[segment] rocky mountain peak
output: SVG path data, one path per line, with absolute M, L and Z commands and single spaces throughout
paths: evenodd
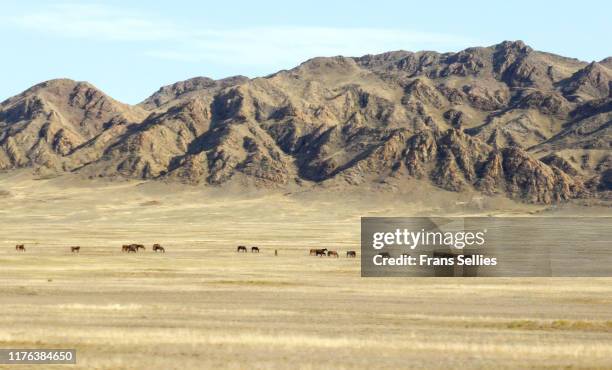
M 605 67 L 600 63 L 596 62 L 592 62 L 576 72 L 569 78 L 561 82 L 562 90 L 565 95 L 571 100 L 584 101 L 601 98 L 607 98 L 612 97 L 612 70 Z
M 202 96 L 209 91 L 218 91 L 227 87 L 238 85 L 246 82 L 250 79 L 244 76 L 233 76 L 224 79 L 216 80 L 206 77 L 197 77 L 182 81 L 177 82 L 173 84 L 164 86 L 152 95 L 139 104 L 141 106 L 147 109 L 153 109 L 158 108 L 167 103 L 198 95 L 198 91 Z
M 534 50 L 530 46 L 526 45 L 522 40 L 510 41 L 506 40 L 494 46 L 495 50 L 498 52 L 502 52 L 509 55 L 509 54 L 520 55 L 524 56 L 532 52 Z
M 135 107 L 117 102 L 88 83 L 62 79 L 43 82 L 0 104 L 0 169 L 24 167 L 41 168 L 58 173 L 69 171 L 93 177 L 130 177 L 222 186 L 232 181 L 265 187 L 278 187 L 293 184 L 316 187 L 331 182 L 339 186 L 400 184 L 404 181 L 426 181 L 449 191 L 476 192 L 540 203 L 552 203 L 585 196 L 605 196 L 609 190 L 612 106 L 608 60 L 590 64 L 534 50 L 521 41 L 506 41 L 490 47 L 474 47 L 455 53 L 397 51 L 360 57 L 315 57 L 292 69 L 255 79 L 238 76 L 220 80 L 198 77 L 164 86 Z

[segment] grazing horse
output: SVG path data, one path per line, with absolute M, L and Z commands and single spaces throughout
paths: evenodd
M 315 249 L 315 256 L 325 256 L 327 251 L 327 249 L 325 248 L 323 249 Z
M 16 251 L 20 251 L 25 252 L 26 250 L 24 245 L 22 244 L 20 245 L 16 245 Z
M 247 250 L 246 246 L 238 246 L 237 248 L 237 252 L 242 252 L 246 253 L 247 251 Z
M 327 254 L 328 257 L 333 257 L 331 256 L 338 258 L 339 258 L 339 256 L 337 252 L 338 251 L 328 251 Z
M 347 251 L 346 253 L 346 257 L 349 258 L 356 258 L 356 252 L 354 251 Z
M 71 248 L 70 246 L 71 252 L 72 253 L 79 253 L 80 251 L 80 246 L 72 246 Z
M 259 253 L 260 251 L 258 247 L 254 246 L 251 248 L 251 252 L 254 253 Z
M 153 251 L 157 253 L 159 251 L 165 253 L 165 249 L 159 244 L 154 244 L 152 248 Z

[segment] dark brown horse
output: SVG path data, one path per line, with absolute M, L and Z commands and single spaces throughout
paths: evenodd
M 138 252 L 138 249 L 136 245 L 132 244 L 130 245 L 128 245 L 127 252 L 130 253 L 134 253 Z
M 137 251 L 141 249 L 146 250 L 145 246 L 141 244 L 132 244 L 136 249 Z
M 24 245 L 22 244 L 20 245 L 16 245 L 16 251 L 18 251 L 25 252 L 26 250 Z
M 346 253 L 346 257 L 349 258 L 356 258 L 356 252 L 354 251 L 347 251 Z
M 251 248 L 251 252 L 254 253 L 259 253 L 260 251 L 258 247 L 254 246 L 252 247 Z
M 71 252 L 72 253 L 79 253 L 80 251 L 80 246 L 72 246 L 71 248 L 70 246 Z
M 325 248 L 323 249 L 315 249 L 315 256 L 325 256 L 327 251 L 327 249 Z
M 153 251 L 157 253 L 158 251 L 164 253 L 165 253 L 165 251 L 164 247 L 163 247 L 159 244 L 154 244 L 152 248 Z
M 238 246 L 237 248 L 237 252 L 242 252 L 246 253 L 247 251 L 247 250 L 246 246 Z
M 338 251 L 328 251 L 327 254 L 328 257 L 334 257 L 339 258 L 339 256 L 337 252 Z

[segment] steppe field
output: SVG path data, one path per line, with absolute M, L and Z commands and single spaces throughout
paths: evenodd
M 359 218 L 363 216 L 462 215 L 528 215 L 540 212 L 580 215 L 610 215 L 609 208 L 574 205 L 552 209 L 446 193 L 416 185 L 382 195 L 359 189 L 349 196 L 346 191 L 247 191 L 236 189 L 207 189 L 166 183 L 106 182 L 63 176 L 59 178 L 37 178 L 23 171 L 0 175 L 0 348 L 76 348 L 78 365 L 22 365 L 19 369 L 35 368 L 132 369 L 224 369 L 415 368 L 432 369 L 467 368 L 612 369 L 612 278 L 517 279 L 487 278 L 361 278 L 359 260 L 343 258 L 346 250 L 359 250 Z M 341 259 L 308 257 L 309 248 L 324 247 L 340 251 Z M 144 243 L 148 250 L 134 254 L 121 253 L 121 244 Z M 236 254 L 238 244 L 260 246 L 261 254 Z M 152 243 L 161 243 L 168 252 L 159 255 L 151 251 Z M 81 254 L 71 254 L 68 247 L 80 244 Z M 25 254 L 14 251 L 17 243 L 27 245 Z

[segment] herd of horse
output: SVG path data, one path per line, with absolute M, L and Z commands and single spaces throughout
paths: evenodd
M 122 252 L 131 253 L 137 253 L 140 249 L 147 250 L 145 246 L 141 244 L 127 244 L 122 246 Z M 158 252 L 165 253 L 165 248 L 158 244 L 153 244 L 152 249 L 154 252 Z M 19 244 L 14 248 L 19 252 L 26 252 L 25 244 Z M 70 249 L 71 253 L 80 253 L 81 246 L 71 246 Z
M 337 251 L 329 250 L 326 248 L 321 249 L 310 249 L 309 256 L 319 256 L 323 257 L 323 256 L 339 258 L 339 254 Z M 243 245 L 238 245 L 236 251 L 239 253 L 248 253 L 248 247 Z M 346 252 L 346 258 L 356 258 L 356 252 L 351 250 Z M 253 246 L 250 248 L 252 253 L 259 253 L 260 251 L 259 247 Z M 277 256 L 278 252 L 276 249 L 274 255 Z
M 310 249 L 309 255 L 323 257 L 323 256 L 339 258 L 339 255 L 337 251 L 329 250 L 326 248 L 321 249 Z M 122 246 L 122 252 L 127 253 L 135 253 L 141 250 L 146 250 L 146 247 L 142 244 L 126 244 Z M 152 249 L 155 252 L 165 253 L 165 248 L 158 244 L 153 244 Z M 241 245 L 237 247 L 237 253 L 247 253 L 248 250 L 247 246 Z M 356 252 L 351 250 L 346 252 L 346 258 L 356 258 Z M 79 253 L 81 248 L 80 246 L 71 246 L 70 249 L 71 253 Z M 26 251 L 24 244 L 18 244 L 15 251 L 22 252 Z M 251 253 L 259 253 L 260 251 L 259 247 L 253 246 L 250 247 Z M 275 257 L 279 252 L 275 249 Z
M 145 246 L 141 244 L 128 244 L 122 246 L 122 252 L 131 253 L 135 253 L 139 251 L 140 249 L 145 250 L 147 250 Z M 165 248 L 163 247 L 159 244 L 153 244 L 152 249 L 153 251 L 157 253 L 158 252 L 165 253 Z
M 326 248 L 322 248 L 324 249 L 310 249 L 309 255 L 314 256 L 318 256 L 323 257 L 323 256 L 339 258 L 339 255 L 337 251 L 329 250 Z M 356 258 L 356 253 L 357 252 L 350 250 L 346 252 L 346 258 Z
M 246 246 L 241 245 L 237 247 L 237 251 L 238 253 L 242 252 L 247 253 L 248 251 L 248 250 L 247 246 Z M 251 248 L 251 253 L 259 253 L 260 251 L 259 247 L 253 246 Z

